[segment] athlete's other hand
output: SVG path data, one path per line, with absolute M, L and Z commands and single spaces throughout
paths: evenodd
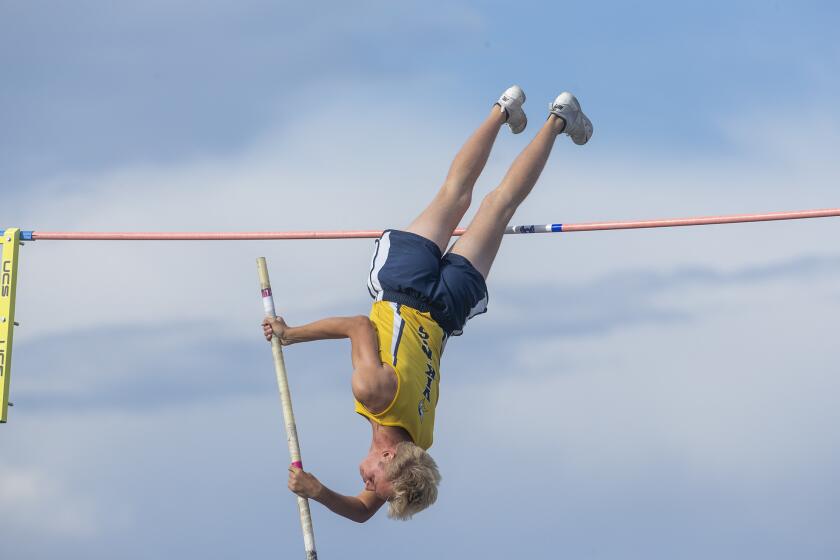
M 272 336 L 276 335 L 283 346 L 291 344 L 291 343 L 286 336 L 289 327 L 281 317 L 272 318 L 266 317 L 262 323 L 264 335 L 267 341 L 271 342 Z
M 290 466 L 289 470 L 288 487 L 291 491 L 299 496 L 306 498 L 315 498 L 321 491 L 323 487 L 319 480 L 313 475 L 304 471 L 298 467 Z

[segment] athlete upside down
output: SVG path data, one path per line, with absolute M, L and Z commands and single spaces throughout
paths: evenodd
M 358 467 L 365 487 L 357 496 L 345 496 L 331 490 L 310 473 L 290 466 L 288 488 L 298 495 L 318 501 L 337 514 L 362 523 L 374 515 L 387 500 L 391 518 L 407 519 L 435 502 L 441 476 L 427 449 L 432 445 L 435 412 L 439 391 L 441 354 L 448 337 L 460 335 L 467 320 L 486 311 L 488 299 L 486 280 L 512 215 L 532 189 L 542 171 L 558 135 L 565 132 L 579 146 L 588 142 L 594 129 L 573 94 L 562 92 L 550 106 L 549 116 L 533 140 L 515 160 L 499 186 L 484 197 L 478 212 L 462 236 L 447 250 L 453 232 L 470 206 L 473 188 L 486 163 L 501 126 L 506 122 L 515 135 L 523 131 L 528 121 L 522 108 L 526 95 L 517 85 L 504 91 L 487 117 L 455 156 L 443 185 L 429 205 L 405 230 L 386 230 L 377 241 L 367 285 L 374 302 L 369 316 L 331 317 L 301 326 L 288 326 L 282 318 L 266 319 L 262 324 L 267 341 L 276 335 L 283 345 L 326 339 L 347 338 L 351 339 L 352 385 L 356 411 L 369 421 L 372 431 L 370 450 Z

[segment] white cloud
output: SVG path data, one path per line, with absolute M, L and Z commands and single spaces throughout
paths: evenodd
M 44 538 L 56 538 L 89 539 L 97 536 L 101 528 L 100 524 L 101 512 L 97 511 L 96 504 L 89 497 L 77 495 L 69 481 L 61 479 L 61 473 L 53 470 L 46 472 L 39 466 L 16 467 L 0 463 L 0 509 L 7 513 L 4 522 L 4 532 L 22 534 Z
M 735 492 L 785 482 L 837 463 L 840 458 L 823 446 L 840 437 L 831 427 L 839 419 L 831 398 L 839 388 L 835 374 L 833 323 L 838 311 L 835 272 L 813 279 L 798 277 L 712 287 L 702 283 L 668 290 L 655 302 L 687 313 L 691 320 L 670 324 L 631 324 L 591 336 L 559 336 L 525 328 L 508 335 L 508 345 L 517 349 L 497 372 L 481 372 L 482 383 L 464 382 L 447 402 L 476 402 L 468 411 L 457 405 L 449 410 L 459 413 L 448 420 L 465 433 L 484 432 L 513 455 L 522 455 L 529 467 L 546 459 L 569 470 L 610 479 L 634 477 L 654 464 L 673 459 L 699 480 L 723 482 Z

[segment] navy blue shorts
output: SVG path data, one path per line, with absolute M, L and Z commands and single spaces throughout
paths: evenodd
M 386 230 L 377 241 L 368 279 L 368 289 L 373 299 L 395 302 L 429 313 L 448 335 L 460 335 L 466 322 L 473 317 L 487 311 L 488 295 L 485 279 L 466 258 L 460 255 L 449 253 L 442 255 L 439 247 L 429 239 L 413 233 L 397 230 Z

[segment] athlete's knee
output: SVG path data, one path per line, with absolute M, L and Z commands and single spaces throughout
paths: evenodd
M 497 188 L 486 195 L 481 203 L 480 212 L 491 213 L 498 216 L 498 219 L 511 218 L 516 209 L 516 202 L 502 189 Z
M 467 187 L 460 183 L 455 181 L 447 181 L 444 185 L 442 191 L 446 199 L 447 206 L 464 214 L 470 207 L 472 200 L 472 189 Z

